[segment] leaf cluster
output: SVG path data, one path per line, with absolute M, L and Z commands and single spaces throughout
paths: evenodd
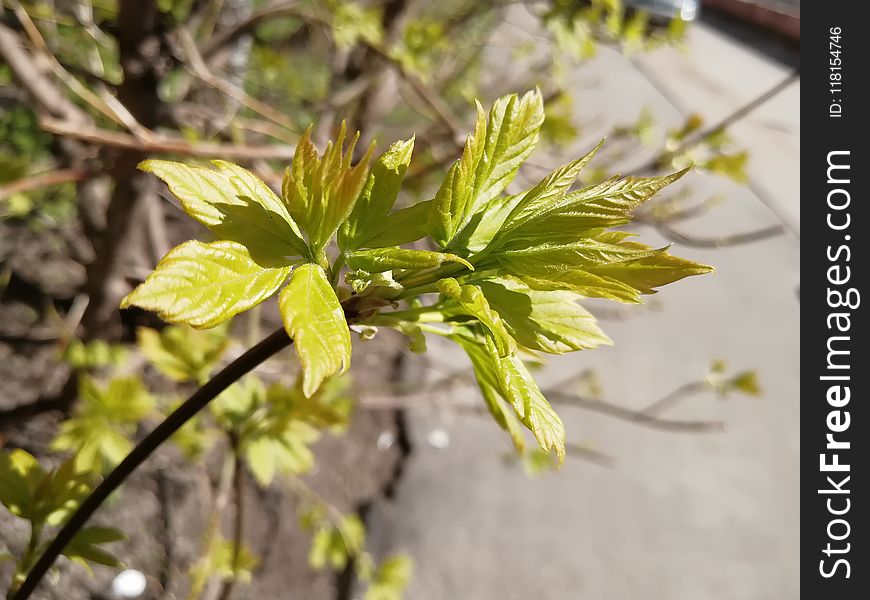
M 141 167 L 163 179 L 188 213 L 212 231 L 215 242 L 189 241 L 171 250 L 144 282 L 122 302 L 158 312 L 166 321 L 211 328 L 279 292 L 279 310 L 302 367 L 301 395 L 310 399 L 328 378 L 346 372 L 351 363 L 351 325 L 367 339 L 379 327 L 393 328 L 409 336 L 416 350 L 423 350 L 423 333 L 438 334 L 459 344 L 469 356 L 488 408 L 520 449 L 523 444 L 522 426 L 531 431 L 542 449 L 564 457 L 565 434 L 562 422 L 544 398 L 521 357 L 536 353 L 560 354 L 610 343 L 593 318 L 577 301 L 582 298 L 601 298 L 635 304 L 658 287 L 712 268 L 634 241 L 629 233 L 612 228 L 629 224 L 632 211 L 684 175 L 684 171 L 661 177 L 615 177 L 574 189 L 574 184 L 601 145 L 582 157 L 556 169 L 528 189 L 511 194 L 506 190 L 538 141 L 545 113 L 540 92 L 500 97 L 487 113 L 478 102 L 475 129 L 467 138 L 462 155 L 450 167 L 432 198 L 395 211 L 394 207 L 413 153 L 414 138 L 395 143 L 376 159 L 370 146 L 354 165 L 355 137 L 342 126 L 336 141 L 319 154 L 306 133 L 301 140 L 278 195 L 246 169 L 217 160 L 211 169 L 164 161 L 146 161 Z
M 25 576 L 51 540 L 51 536 L 43 540 L 44 528 L 63 524 L 90 491 L 95 482 L 93 472 L 77 468 L 75 460 L 71 459 L 52 469 L 45 469 L 34 456 L 21 449 L 0 452 L 0 502 L 11 515 L 28 522 L 30 529 L 30 541 L 19 555 L 8 554 L 0 555 L 0 560 L 14 560 L 16 564 L 11 586 L 13 592 L 24 580 Z M 64 556 L 89 568 L 91 563 L 115 567 L 120 565 L 116 558 L 102 547 L 103 544 L 124 540 L 126 535 L 114 528 L 91 526 L 80 530 L 63 551 Z

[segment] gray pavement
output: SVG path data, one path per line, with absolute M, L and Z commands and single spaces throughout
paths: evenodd
M 505 464 L 506 438 L 489 420 L 435 408 L 411 413 L 413 452 L 394 501 L 376 506 L 371 519 L 372 549 L 378 553 L 405 551 L 417 560 L 409 600 L 660 600 L 790 600 L 798 597 L 799 502 L 799 303 L 795 292 L 799 283 L 799 82 L 733 128 L 733 137 L 752 151 L 751 189 L 695 172 L 685 181 L 700 197 L 720 193 L 728 200 L 712 213 L 687 223 L 687 230 L 698 235 L 715 235 L 784 223 L 789 233 L 752 245 L 711 250 L 675 246 L 673 252 L 716 265 L 718 273 L 667 287 L 643 308 L 625 310 L 623 319 L 603 322 L 616 347 L 558 357 L 539 374 L 545 388 L 582 369 L 596 369 L 607 400 L 637 409 L 685 382 L 703 376 L 711 358 L 724 358 L 733 369 L 757 368 L 766 394 L 761 398 L 734 398 L 724 401 L 704 394 L 680 405 L 672 417 L 722 420 L 729 425 L 722 434 L 678 434 L 651 430 L 571 408 L 560 407 L 571 440 L 613 455 L 619 463 L 612 470 L 571 458 L 561 471 L 530 480 L 518 467 Z M 669 48 L 629 59 L 609 51 L 571 76 L 587 140 L 635 116 L 641 107 L 650 106 L 659 122 L 672 127 L 690 112 L 702 112 L 712 123 L 785 77 L 789 69 L 701 24 L 691 30 L 688 53 Z M 428 439 L 436 428 L 448 433 L 450 445 L 439 450 Z M 439 352 L 439 359 L 460 366 L 463 358 Z M 665 241 L 646 229 L 641 239 L 652 244 Z M 450 391 L 473 398 L 473 391 Z

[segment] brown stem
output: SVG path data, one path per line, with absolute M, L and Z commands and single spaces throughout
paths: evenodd
M 238 577 L 244 534 L 244 520 L 245 466 L 236 443 L 234 443 L 234 451 L 233 492 L 235 504 L 232 545 L 232 559 L 231 564 L 232 576 L 226 580 L 218 597 L 219 600 L 230 600 Z
M 90 171 L 85 168 L 70 168 L 68 169 L 59 169 L 44 173 L 27 176 L 0 186 L 0 201 L 18 193 L 25 193 L 39 188 L 57 185 L 65 183 L 81 181 L 90 175 Z
M 42 554 L 15 595 L 9 600 L 26 600 L 31 595 L 57 558 L 100 506 L 153 452 L 218 395 L 243 376 L 279 351 L 289 346 L 293 342 L 282 327 L 228 365 L 198 390 L 144 438 L 80 505 Z

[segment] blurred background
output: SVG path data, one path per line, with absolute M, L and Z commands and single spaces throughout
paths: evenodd
M 540 144 L 510 189 L 524 189 L 606 137 L 605 147 L 581 177 L 591 184 L 615 174 L 654 175 L 694 165 L 691 173 L 638 211 L 629 229 L 643 242 L 716 267 L 716 274 L 681 281 L 635 307 L 600 301 L 585 302 L 615 345 L 556 357 L 535 366 L 536 379 L 567 425 L 570 454 L 561 470 L 533 450 L 521 457 L 485 413 L 465 355 L 433 338 L 425 355 L 410 353 L 406 341 L 388 331 L 355 346 L 351 374 L 325 391 L 319 421 L 287 424 L 286 437 L 264 454 L 232 460 L 233 430 L 268 387 L 294 393 L 295 355 L 287 351 L 259 368 L 255 377 L 158 452 L 98 513 L 94 522 L 124 530 L 102 555 L 90 547 L 60 563 L 38 598 L 239 598 L 312 600 L 467 600 L 789 599 L 798 597 L 799 254 L 799 0 L 624 0 L 474 1 L 370 0 L 3 0 L 0 16 L 0 452 L 50 471 L 67 458 L 96 476 L 107 471 L 207 375 L 281 324 L 273 301 L 235 320 L 229 328 L 207 333 L 166 326 L 150 313 L 118 310 L 119 301 L 178 242 L 208 233 L 184 214 L 164 185 L 135 167 L 144 158 L 163 157 L 199 164 L 218 157 L 245 165 L 277 189 L 301 133 L 310 125 L 321 149 L 344 120 L 380 149 L 416 133 L 416 146 L 400 204 L 429 199 L 473 126 L 475 98 L 486 107 L 501 94 L 541 88 L 547 115 Z M 7 589 L 31 551 L 32 528 L 0 488 L 0 589 Z

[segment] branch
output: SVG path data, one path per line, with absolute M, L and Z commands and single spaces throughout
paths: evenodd
M 299 127 L 282 113 L 269 105 L 247 94 L 243 89 L 220 77 L 210 71 L 198 49 L 189 31 L 184 27 L 180 27 L 177 31 L 179 41 L 187 60 L 187 66 L 190 73 L 203 83 L 215 89 L 269 120 L 293 132 L 299 132 Z
M 45 110 L 55 116 L 73 122 L 86 123 L 91 121 L 90 116 L 67 98 L 49 78 L 44 75 L 32 57 L 20 44 L 20 39 L 15 31 L 0 23 L 0 56 L 9 67 L 20 85 L 35 102 Z
M 192 143 L 178 136 L 156 135 L 147 140 L 141 140 L 129 134 L 95 127 L 81 126 L 71 122 L 43 116 L 39 122 L 42 129 L 50 133 L 101 146 L 106 146 L 149 153 L 168 153 L 191 156 L 218 156 L 230 160 L 247 160 L 264 159 L 291 160 L 294 154 L 294 148 L 288 145 L 248 146 L 221 143 L 201 142 Z
M 795 70 L 765 92 L 725 117 L 714 125 L 701 131 L 685 140 L 676 149 L 664 152 L 629 172 L 634 175 L 641 175 L 652 171 L 669 158 L 682 154 L 713 136 L 722 132 L 780 93 L 794 82 L 800 78 L 800 70 Z
M 637 411 L 614 404 L 601 401 L 588 399 L 562 392 L 552 391 L 543 391 L 544 395 L 553 403 L 559 403 L 589 410 L 639 425 L 666 431 L 695 433 L 724 431 L 726 425 L 720 421 L 691 421 L 663 419 L 642 411 Z
M 298 7 L 295 1 L 287 1 L 268 6 L 254 13 L 231 29 L 211 39 L 201 52 L 204 58 L 208 59 L 228 45 L 232 43 L 242 36 L 250 32 L 261 23 L 267 20 L 283 16 L 298 16 Z
M 76 182 L 84 180 L 91 174 L 90 170 L 83 168 L 71 168 L 69 169 L 60 169 L 44 173 L 28 176 L 5 184 L 0 187 L 0 201 L 1 201 L 15 194 L 28 192 L 35 189 L 71 182 Z
M 57 558 L 100 506 L 153 452 L 218 395 L 243 376 L 279 351 L 289 346 L 293 342 L 282 327 L 228 365 L 198 390 L 144 438 L 80 505 L 47 547 L 27 576 L 26 580 L 10 600 L 27 600 L 31 595 Z
M 232 576 L 223 583 L 221 591 L 217 596 L 218 600 L 230 600 L 237 581 L 244 536 L 244 517 L 245 505 L 244 500 L 245 478 L 245 466 L 240 453 L 234 440 L 233 444 L 234 448 L 233 493 L 235 504 L 232 540 L 232 555 L 231 564 Z
M 778 224 L 752 231 L 725 235 L 718 237 L 700 237 L 687 234 L 678 231 L 666 221 L 646 218 L 636 216 L 636 222 L 646 224 L 655 228 L 664 236 L 677 243 L 687 246 L 706 248 L 718 248 L 749 243 L 762 240 L 779 235 L 785 232 L 785 227 Z
M 102 96 L 93 92 L 67 71 L 54 55 L 29 15 L 17 0 L 13 0 L 12 6 L 28 37 L 37 49 L 44 57 L 51 70 L 70 90 L 95 109 L 110 119 L 127 128 L 137 137 L 144 140 L 151 137 L 152 132 L 140 124 L 126 108 L 114 97 L 104 90 Z

